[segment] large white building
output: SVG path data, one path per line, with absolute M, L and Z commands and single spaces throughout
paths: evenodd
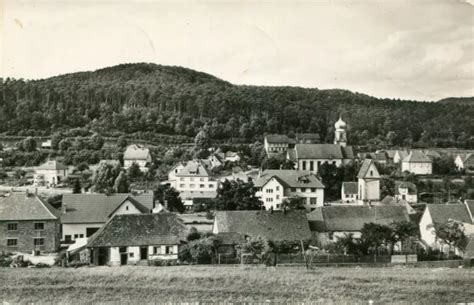
M 152 158 L 149 149 L 135 144 L 132 144 L 127 147 L 124 153 L 124 168 L 127 169 L 134 163 L 135 163 L 139 166 L 141 171 L 145 173 L 148 169 L 146 165 L 152 162 Z
M 402 172 L 406 171 L 418 175 L 428 175 L 432 174 L 432 160 L 426 156 L 421 151 L 417 150 L 412 150 L 409 155 L 404 158 L 401 163 L 401 168 Z
M 369 204 L 372 202 L 380 202 L 380 181 L 381 177 L 375 165 L 375 161 L 371 159 L 365 159 L 359 171 L 358 176 L 358 200 L 359 204 Z
M 35 169 L 34 182 L 34 186 L 40 186 L 53 187 L 63 182 L 68 175 L 68 167 L 58 161 L 53 160 L 49 160 L 43 164 Z
M 319 206 L 322 206 L 324 202 L 324 186 L 315 175 L 308 171 L 294 170 L 267 170 L 259 175 L 254 184 L 257 189 L 256 196 L 258 196 L 263 203 L 266 210 L 271 209 L 278 210 L 282 209 L 282 205 L 283 201 L 292 197 L 304 198 L 305 207 L 309 210 L 312 210 Z

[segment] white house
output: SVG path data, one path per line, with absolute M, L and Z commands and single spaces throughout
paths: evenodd
M 341 199 L 342 203 L 349 204 L 354 204 L 358 203 L 358 183 L 356 182 L 344 182 L 342 183 L 341 192 Z
M 455 159 L 455 163 L 458 170 L 465 170 L 470 172 L 474 172 L 474 154 L 469 153 L 467 154 L 458 154 Z
M 427 204 L 423 214 L 419 223 L 421 241 L 422 239 L 431 249 L 438 249 L 444 252 L 449 251 L 449 247 L 440 240 L 437 236 L 435 226 L 437 224 L 443 224 L 449 221 L 456 221 L 462 223 L 464 227 L 466 235 L 474 234 L 474 223 L 473 219 L 474 207 L 474 201 L 470 200 L 466 200 L 463 204 Z M 457 249 L 455 249 L 456 254 L 461 252 Z
M 401 168 L 402 172 L 406 171 L 418 175 L 428 175 L 432 174 L 432 160 L 424 155 L 421 151 L 417 150 L 412 150 L 407 157 L 402 160 Z
M 371 159 L 365 159 L 359 171 L 358 176 L 358 200 L 359 204 L 365 204 L 373 202 L 380 202 L 380 181 L 381 177 L 375 165 L 375 161 Z
M 267 210 L 271 209 L 278 210 L 282 208 L 283 201 L 292 197 L 304 198 L 305 207 L 309 210 L 313 210 L 318 206 L 322 206 L 324 202 L 324 186 L 315 175 L 308 171 L 294 170 L 265 170 L 255 181 L 254 185 L 257 189 L 256 196 L 260 198 Z
M 63 182 L 66 177 L 67 179 L 68 173 L 68 167 L 58 161 L 53 160 L 49 160 L 43 164 L 35 169 L 34 182 L 34 186 L 40 186 L 53 187 Z
M 291 141 L 295 142 L 287 136 L 286 135 L 272 134 L 268 134 L 264 136 L 264 148 L 268 156 L 284 153 L 288 150 L 290 142 Z
M 143 193 L 138 195 L 124 194 L 115 194 L 111 195 L 99 194 L 63 194 L 62 205 L 60 218 L 62 229 L 62 234 L 61 239 L 64 243 L 68 244 L 79 238 L 85 238 L 89 237 L 105 224 L 113 215 L 150 213 L 155 208 L 153 196 L 153 193 Z
M 395 184 L 395 198 L 399 200 L 404 200 L 411 204 L 417 204 L 417 188 L 415 184 L 410 182 L 402 181 L 396 181 Z
M 52 142 L 51 140 L 47 140 L 43 142 L 42 141 L 41 148 L 44 149 L 51 149 L 52 147 Z
M 149 149 L 135 144 L 132 144 L 127 147 L 124 153 L 124 158 L 123 156 L 124 164 L 124 168 L 127 169 L 135 162 L 140 168 L 141 172 L 147 172 L 147 164 L 152 162 L 152 158 Z

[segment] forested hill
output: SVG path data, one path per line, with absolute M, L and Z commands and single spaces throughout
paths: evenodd
M 440 103 L 459 104 L 474 106 L 474 97 L 449 97 L 451 98 L 447 98 L 437 101 Z
M 163 66 L 152 64 L 124 64 L 91 72 L 72 73 L 41 80 L 30 81 L 6 79 L 1 82 L 0 119 L 0 133 L 15 135 L 48 135 L 55 132 L 72 128 L 81 128 L 93 130 L 105 135 L 133 134 L 136 138 L 148 138 L 158 134 L 194 136 L 205 123 L 212 138 L 221 141 L 229 140 L 251 142 L 262 138 L 264 132 L 278 133 L 319 132 L 326 141 L 331 141 L 333 136 L 333 124 L 340 114 L 349 124 L 349 141 L 353 144 L 364 144 L 371 143 L 393 145 L 437 146 L 444 147 L 453 146 L 474 148 L 474 108 L 467 105 L 446 103 L 433 103 L 380 99 L 344 90 L 323 90 L 292 87 L 237 86 L 207 74 L 180 67 Z

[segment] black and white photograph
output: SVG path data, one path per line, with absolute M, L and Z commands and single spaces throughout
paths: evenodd
M 0 0 L 0 303 L 5 304 L 401 304 L 474 304 L 474 0 Z

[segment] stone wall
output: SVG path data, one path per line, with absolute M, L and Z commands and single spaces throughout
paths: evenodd
M 60 226 L 58 220 L 37 220 L 33 221 L 0 221 L 0 251 L 11 252 L 19 252 L 32 253 L 35 248 L 43 253 L 55 252 L 58 250 L 59 244 Z M 34 238 L 44 238 L 44 245 L 35 247 L 34 242 Z M 9 238 L 17 239 L 17 245 L 13 247 L 7 246 L 7 239 L 11 239 Z M 8 230 L 8 223 L 17 223 L 17 230 L 15 231 Z M 35 230 L 35 223 L 44 223 L 44 230 Z

